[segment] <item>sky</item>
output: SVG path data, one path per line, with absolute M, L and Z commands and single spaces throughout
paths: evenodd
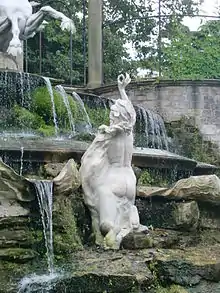
M 217 15 L 217 11 L 216 7 L 220 6 L 220 0 L 205 0 L 203 4 L 200 6 L 200 10 L 199 14 L 204 15 Z M 185 17 L 183 23 L 183 24 L 188 26 L 190 29 L 190 30 L 194 31 L 198 30 L 199 26 L 211 18 L 203 18 L 195 17 L 191 18 L 189 17 Z

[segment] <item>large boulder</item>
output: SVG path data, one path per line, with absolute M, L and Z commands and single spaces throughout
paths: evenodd
M 179 180 L 175 184 L 172 188 L 154 188 L 151 190 L 145 187 L 139 187 L 138 195 L 148 197 L 155 195 L 160 195 L 167 198 L 177 199 L 192 200 L 205 202 L 209 202 L 215 204 L 220 204 L 220 179 L 215 175 L 202 175 L 200 176 L 192 176 L 188 178 Z
M 61 171 L 58 176 L 53 179 L 54 187 L 54 193 L 57 195 L 69 195 L 74 191 L 78 189 L 80 185 L 81 185 L 80 180 L 79 172 L 77 168 L 77 165 L 73 159 L 70 159 L 65 165 Z
M 28 214 L 29 210 L 22 205 L 25 203 L 30 202 L 34 200 L 36 192 L 33 183 L 32 183 L 23 177 L 18 174 L 11 168 L 8 165 L 4 164 L 2 160 L 0 160 L 0 217 L 16 216 Z

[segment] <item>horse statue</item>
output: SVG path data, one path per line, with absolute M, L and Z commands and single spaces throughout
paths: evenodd
M 49 6 L 44 6 L 40 8 L 40 10 L 33 14 L 33 7 L 40 4 L 36 2 L 30 2 L 27 0 L 0 0 L 0 52 L 6 53 L 10 55 L 15 57 L 22 53 L 22 41 L 34 36 L 36 32 L 40 30 L 45 23 L 45 18 L 48 17 L 55 19 L 61 20 L 61 29 L 70 31 L 75 34 L 75 26 L 72 20 L 67 17 L 62 13 L 57 11 Z
M 94 140 L 84 154 L 81 160 L 80 174 L 82 186 L 84 193 L 84 200 L 91 213 L 93 232 L 95 236 L 96 244 L 102 246 L 107 249 L 119 249 L 123 239 L 129 232 L 148 232 L 148 228 L 140 224 L 137 208 L 135 205 L 136 185 L 136 178 L 131 165 L 133 150 L 133 129 L 136 119 L 136 114 L 134 108 L 125 91 L 125 87 L 130 83 L 130 76 L 128 74 L 118 76 L 118 86 L 121 97 L 111 106 L 110 113 L 110 126 L 102 125 L 99 127 L 99 131 Z

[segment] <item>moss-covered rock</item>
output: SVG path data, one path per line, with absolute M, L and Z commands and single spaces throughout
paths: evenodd
M 53 216 L 54 238 L 54 253 L 60 257 L 63 257 L 68 254 L 74 251 L 82 248 L 82 242 L 79 234 L 77 225 L 76 220 L 74 216 L 72 203 L 73 197 L 69 196 L 70 197 L 60 197 L 55 200 L 53 210 Z
M 181 120 L 171 122 L 166 124 L 166 128 L 168 136 L 172 138 L 172 147 L 175 152 L 178 151 L 178 153 L 190 158 L 194 159 L 198 161 L 216 165 L 220 165 L 220 157 L 218 147 L 213 143 L 204 139 L 203 136 L 199 130 L 195 125 L 194 121 L 191 119 L 183 116 Z

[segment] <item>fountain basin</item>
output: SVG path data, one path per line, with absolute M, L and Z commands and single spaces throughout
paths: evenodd
M 11 162 L 19 163 L 21 158 L 21 149 L 23 148 L 23 162 L 44 164 L 50 162 L 56 163 L 57 162 L 63 162 L 73 157 L 76 162 L 80 162 L 82 156 L 90 144 L 87 142 L 63 139 L 48 139 L 36 137 L 37 138 L 19 138 L 13 139 L 9 137 L 6 138 L 0 137 L 0 155 L 7 164 L 7 159 Z M 145 148 L 134 148 L 132 163 L 136 166 L 144 168 L 149 167 L 162 169 L 187 170 L 194 170 L 197 164 L 196 161 L 164 150 Z

